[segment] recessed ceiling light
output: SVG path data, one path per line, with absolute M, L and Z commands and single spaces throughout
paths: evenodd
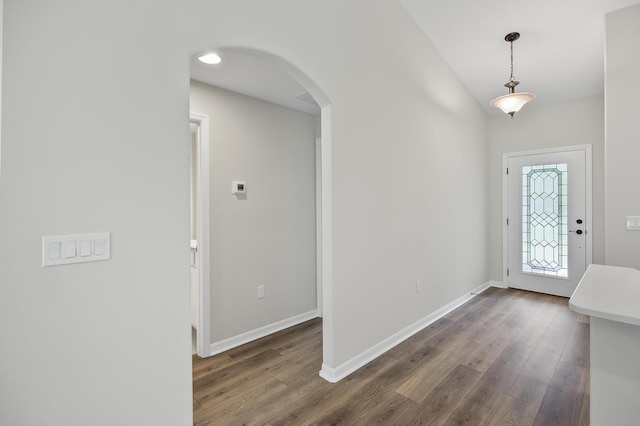
M 198 58 L 202 63 L 214 65 L 215 64 L 219 64 L 222 60 L 220 56 L 214 53 L 209 53 L 199 57 Z

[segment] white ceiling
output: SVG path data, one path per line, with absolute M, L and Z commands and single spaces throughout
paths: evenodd
M 499 110 L 488 106 L 490 100 L 508 92 L 503 85 L 509 78 L 509 44 L 503 38 L 508 32 L 518 31 L 522 36 L 514 44 L 514 75 L 521 83 L 515 91 L 529 91 L 538 95 L 532 105 L 551 104 L 604 93 L 604 14 L 640 2 L 640 0 L 512 0 L 508 2 L 494 0 L 399 0 L 467 88 L 488 113 L 501 114 Z M 244 53 L 229 51 L 220 52 L 224 62 L 217 65 L 204 65 L 193 56 L 191 63 L 191 77 L 195 80 L 313 114 L 319 114 L 320 109 L 313 99 L 299 83 L 272 63 Z
M 640 2 L 639 0 L 481 0 L 400 0 L 403 5 L 467 88 L 488 113 L 502 114 L 499 110 L 490 107 L 488 103 L 493 98 L 508 93 L 504 85 L 510 77 L 509 44 L 503 37 L 510 32 L 520 32 L 521 38 L 514 42 L 514 77 L 522 83 L 515 90 L 533 92 L 538 96 L 531 105 L 551 104 L 603 93 L 604 89 L 604 15 L 608 12 Z

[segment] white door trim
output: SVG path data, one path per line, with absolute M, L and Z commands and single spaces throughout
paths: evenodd
M 316 215 L 316 270 L 317 300 L 317 313 L 318 317 L 323 317 L 323 299 L 322 276 L 322 255 L 322 227 L 323 229 L 322 220 L 322 138 L 316 138 Z
M 592 145 L 586 144 L 584 145 L 579 145 L 555 148 L 509 153 L 503 153 L 503 160 L 502 174 L 503 212 L 502 220 L 503 236 L 503 283 L 508 284 L 507 270 L 508 264 L 508 232 L 507 221 L 508 215 L 507 192 L 507 165 L 510 158 L 533 155 L 558 153 L 572 151 L 585 151 L 585 186 L 586 190 L 585 199 L 585 224 L 586 234 L 585 238 L 586 250 L 586 265 L 592 264 L 592 230 L 593 226 L 592 221 Z
M 198 356 L 206 357 L 211 355 L 210 331 L 211 325 L 211 305 L 210 301 L 211 289 L 211 253 L 210 230 L 210 139 L 209 116 L 190 111 L 190 122 L 199 125 L 198 162 L 198 182 L 197 233 L 198 247 L 197 252 L 199 269 L 199 325 L 197 333 L 197 343 L 196 348 Z

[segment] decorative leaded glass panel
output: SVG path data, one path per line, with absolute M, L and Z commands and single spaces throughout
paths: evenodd
M 522 208 L 523 220 L 522 239 L 523 243 L 522 272 L 548 275 L 559 277 L 568 277 L 568 259 L 567 180 L 567 163 L 523 167 L 522 178 L 522 185 L 523 203 Z

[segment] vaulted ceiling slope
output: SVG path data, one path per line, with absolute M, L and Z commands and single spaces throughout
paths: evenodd
M 528 91 L 536 94 L 535 105 L 551 104 L 604 93 L 604 15 L 608 12 L 635 4 L 640 0 L 512 0 L 508 2 L 496 0 L 400 0 L 402 4 L 472 94 L 488 113 L 502 114 L 499 110 L 489 107 L 489 100 L 508 92 L 504 85 L 509 80 L 509 45 L 503 37 L 510 32 L 519 32 L 522 36 L 514 44 L 514 75 L 521 83 L 515 91 Z
M 516 31 L 522 35 L 514 44 L 514 75 L 521 83 L 515 91 L 530 91 L 538 96 L 531 105 L 552 104 L 604 93 L 604 15 L 608 12 L 639 3 L 640 0 L 514 0 L 507 2 L 496 0 L 399 0 L 411 16 L 483 108 L 490 114 L 502 114 L 499 110 L 489 106 L 489 100 L 508 92 L 503 85 L 509 80 L 509 45 L 504 39 L 505 34 Z M 293 78 L 267 61 L 238 52 L 227 51 L 221 64 L 212 67 L 200 63 L 194 55 L 191 64 L 192 79 L 313 114 L 319 114 L 320 108 L 302 86 Z

